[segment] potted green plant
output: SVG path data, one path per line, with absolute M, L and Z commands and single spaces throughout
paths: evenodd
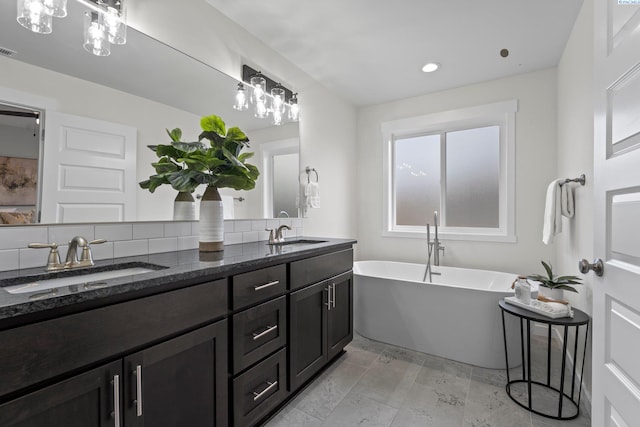
M 582 279 L 576 276 L 554 276 L 551 264 L 541 261 L 546 273 L 546 276 L 536 274 L 528 275 L 527 278 L 534 281 L 539 282 L 539 294 L 554 300 L 562 300 L 562 291 L 578 292 L 572 285 L 580 285 Z
M 161 158 L 158 162 L 152 164 L 156 171 L 156 175 L 151 176 L 148 180 L 141 182 L 140 186 L 152 192 L 160 185 L 168 184 L 178 191 L 193 192 L 196 187 L 203 184 L 207 186 L 200 203 L 200 250 L 206 252 L 223 250 L 223 222 L 222 203 L 218 188 L 232 188 L 236 190 L 249 190 L 254 188 L 259 174 L 257 167 L 246 162 L 255 153 L 251 152 L 240 153 L 244 148 L 249 146 L 249 138 L 237 127 L 226 128 L 225 122 L 216 115 L 201 117 L 200 125 L 202 130 L 196 142 L 181 142 L 182 132 L 179 128 L 167 131 L 172 141 L 169 145 L 148 146 Z

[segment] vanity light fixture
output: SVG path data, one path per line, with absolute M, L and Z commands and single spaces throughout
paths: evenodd
M 248 107 L 248 100 L 246 90 L 243 83 L 238 83 L 236 91 L 235 102 L 233 108 L 239 111 L 245 111 Z
M 253 105 L 254 111 L 254 115 L 259 118 L 265 118 L 271 115 L 273 124 L 278 125 L 282 124 L 286 118 L 291 121 L 297 121 L 299 116 L 299 108 L 297 96 L 291 90 L 276 82 L 268 77 L 246 65 L 243 65 L 242 74 L 242 81 L 248 84 L 251 91 L 250 101 Z M 236 92 L 236 100 L 233 108 L 238 109 L 238 97 L 247 96 L 240 93 L 244 91 L 244 85 L 240 83 Z
M 126 21 L 126 9 L 124 5 L 124 0 L 76 0 L 91 10 L 90 12 L 85 12 L 84 24 L 84 49 L 98 56 L 106 56 L 110 54 L 110 44 L 125 44 L 127 28 Z M 52 33 L 52 17 L 63 18 L 67 15 L 67 0 L 17 0 L 17 21 L 24 27 L 36 33 L 47 34 Z
M 426 64 L 422 67 L 422 71 L 426 73 L 429 73 L 434 72 L 440 68 L 440 64 L 433 62 L 431 62 Z

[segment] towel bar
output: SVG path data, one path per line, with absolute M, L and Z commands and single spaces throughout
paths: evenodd
M 560 184 L 561 186 L 567 183 L 574 182 L 576 182 L 583 186 L 584 186 L 586 182 L 586 178 L 585 174 L 581 174 L 580 177 L 572 179 L 567 178 L 564 182 Z

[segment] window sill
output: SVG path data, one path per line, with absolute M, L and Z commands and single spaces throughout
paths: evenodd
M 471 233 L 467 232 L 463 233 L 448 232 L 444 231 L 439 231 L 438 236 L 439 240 L 472 241 L 487 242 L 510 243 L 517 243 L 517 237 L 511 234 L 493 233 Z M 382 232 L 382 237 L 423 239 L 426 240 L 427 236 L 427 232 L 405 231 L 387 231 Z M 434 232 L 432 228 L 431 236 L 432 240 L 434 236 Z

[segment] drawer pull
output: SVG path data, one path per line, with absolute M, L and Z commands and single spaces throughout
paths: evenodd
M 273 382 L 266 381 L 267 386 L 265 389 L 260 392 L 255 392 L 254 390 L 253 394 L 254 396 L 253 401 L 257 401 L 258 400 L 268 392 L 279 384 L 277 380 Z
M 254 291 L 258 291 L 269 287 L 274 286 L 280 283 L 279 280 L 276 280 L 269 282 L 262 285 L 254 286 Z
M 267 326 L 267 329 L 262 332 L 259 333 L 255 332 L 251 335 L 253 335 L 253 339 L 254 341 L 257 340 L 271 332 L 276 330 L 278 329 L 278 325 L 273 325 L 275 326 Z
M 136 413 L 137 417 L 141 417 L 143 415 L 142 398 L 142 369 L 141 365 L 137 365 L 135 370 L 133 372 L 136 378 L 136 397 L 135 401 L 136 407 Z
M 111 412 L 111 416 L 114 420 L 114 427 L 120 427 L 120 392 L 119 375 L 115 374 L 111 382 L 113 386 L 113 412 Z

